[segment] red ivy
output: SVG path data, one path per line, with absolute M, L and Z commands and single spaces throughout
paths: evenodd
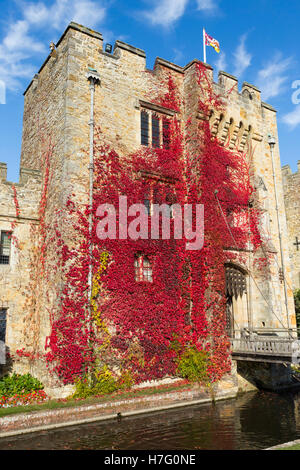
M 46 343 L 48 362 L 65 383 L 72 383 L 76 377 L 82 376 L 95 361 L 98 353 L 104 363 L 131 371 L 136 381 L 151 380 L 175 373 L 178 354 L 186 348 L 195 345 L 199 350 L 206 349 L 211 357 L 210 380 L 217 380 L 230 370 L 230 354 L 229 341 L 225 331 L 225 278 L 224 263 L 228 260 L 223 248 L 233 246 L 232 233 L 240 248 L 245 248 L 249 240 L 249 222 L 251 227 L 251 241 L 256 248 L 261 244 L 258 228 L 258 213 L 248 209 L 254 190 L 251 184 L 249 151 L 244 154 L 229 150 L 211 135 L 208 117 L 212 108 L 221 110 L 224 105 L 213 91 L 204 66 L 199 65 L 197 69 L 198 84 L 201 89 L 199 108 L 204 117 L 196 131 L 188 119 L 184 136 L 176 116 L 169 121 L 169 149 L 143 148 L 125 160 L 120 159 L 114 150 L 103 144 L 100 132 L 95 141 L 95 171 L 93 211 L 94 225 L 91 240 L 88 228 L 89 207 L 82 211 L 69 199 L 67 208 L 81 241 L 77 248 L 71 248 L 60 232 L 56 231 L 58 256 L 65 270 L 66 283 L 60 299 L 60 310 L 52 315 L 52 332 Z M 171 192 L 177 203 L 205 204 L 205 244 L 201 251 L 185 251 L 186 240 L 98 240 L 96 233 L 96 211 L 99 205 L 107 202 L 118 207 L 119 195 L 128 195 L 128 205 L 143 202 L 151 184 L 157 203 L 168 202 Z M 110 332 L 110 343 L 104 347 L 107 334 L 90 321 L 88 303 L 88 267 L 91 260 L 94 274 L 98 273 L 100 256 L 104 251 L 109 253 L 109 266 L 101 275 L 101 294 L 97 300 L 101 318 Z M 153 283 L 135 282 L 134 259 L 139 252 L 148 257 L 153 267 Z M 170 76 L 168 83 L 168 92 L 157 101 L 164 107 L 178 111 L 182 108 L 176 86 Z M 227 224 L 232 214 L 238 222 L 229 233 Z M 93 258 L 89 259 L 89 242 L 93 243 Z M 222 212 L 228 217 L 226 224 Z

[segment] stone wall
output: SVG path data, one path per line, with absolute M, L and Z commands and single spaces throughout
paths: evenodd
M 288 244 L 292 269 L 292 285 L 293 289 L 300 289 L 300 190 L 299 192 L 300 184 L 300 161 L 298 161 L 298 171 L 293 174 L 289 165 L 284 166 L 282 170 L 284 197 L 287 221 L 288 231 L 289 235 Z
M 31 332 L 24 332 L 24 319 L 27 314 L 26 300 L 30 294 L 30 279 L 31 265 L 34 248 L 32 233 L 39 223 L 38 209 L 41 195 L 41 176 L 38 170 L 20 168 L 20 182 L 14 184 L 6 180 L 6 164 L 0 163 L 1 174 L 0 185 L 0 231 L 12 232 L 10 261 L 9 265 L 0 264 L 0 308 L 7 308 L 7 319 L 6 342 L 10 353 L 14 355 L 16 351 L 24 348 L 24 335 Z

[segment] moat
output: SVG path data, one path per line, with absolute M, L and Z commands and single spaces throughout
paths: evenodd
M 150 450 L 154 449 L 167 450 L 185 449 L 190 450 L 256 450 L 263 449 L 300 438 L 300 417 L 299 412 L 300 394 L 280 394 L 261 392 L 244 394 L 237 398 L 210 405 L 195 406 L 160 412 L 117 420 L 70 427 L 13 437 L 0 439 L 0 450 L 11 449 L 30 450 Z

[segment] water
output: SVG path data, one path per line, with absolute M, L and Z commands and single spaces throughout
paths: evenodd
M 271 393 L 257 392 L 241 396 L 236 399 L 219 402 L 215 405 L 199 405 L 134 417 L 122 418 L 121 423 L 117 420 L 70 427 L 15 437 L 0 439 L 0 450 L 8 449 L 45 450 L 150 450 L 154 449 L 165 450 L 191 450 L 195 449 L 204 450 L 234 450 L 261 449 L 300 438 L 300 419 L 298 408 L 300 401 L 300 395 L 285 394 L 279 395 Z

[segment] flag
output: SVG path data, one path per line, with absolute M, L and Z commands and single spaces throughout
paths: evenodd
M 217 53 L 220 53 L 220 46 L 218 41 L 210 36 L 205 32 L 205 45 L 213 47 Z

